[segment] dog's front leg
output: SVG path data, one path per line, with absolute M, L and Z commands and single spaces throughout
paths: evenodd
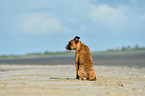
M 79 64 L 78 55 L 76 53 L 75 57 L 75 61 L 76 73 L 76 79 L 79 79 L 78 72 L 79 68 Z

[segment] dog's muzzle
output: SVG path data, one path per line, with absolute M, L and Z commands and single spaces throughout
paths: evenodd
M 69 43 L 65 48 L 68 50 L 71 50 Z

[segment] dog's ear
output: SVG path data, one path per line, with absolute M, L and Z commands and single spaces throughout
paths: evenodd
M 77 43 L 80 38 L 81 37 L 76 36 L 74 39 L 75 43 Z

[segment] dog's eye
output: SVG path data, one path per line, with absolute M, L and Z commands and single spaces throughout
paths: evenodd
M 69 45 L 72 45 L 72 43 L 69 43 Z

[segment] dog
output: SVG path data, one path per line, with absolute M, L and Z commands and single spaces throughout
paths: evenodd
M 68 42 L 68 44 L 65 48 L 68 50 L 75 50 L 75 59 L 76 75 L 76 79 L 82 78 L 80 79 L 83 80 L 95 81 L 97 80 L 95 71 L 93 65 L 93 61 L 92 56 L 91 54 L 88 46 L 84 44 L 79 40 L 81 38 L 77 36 L 75 38 Z

